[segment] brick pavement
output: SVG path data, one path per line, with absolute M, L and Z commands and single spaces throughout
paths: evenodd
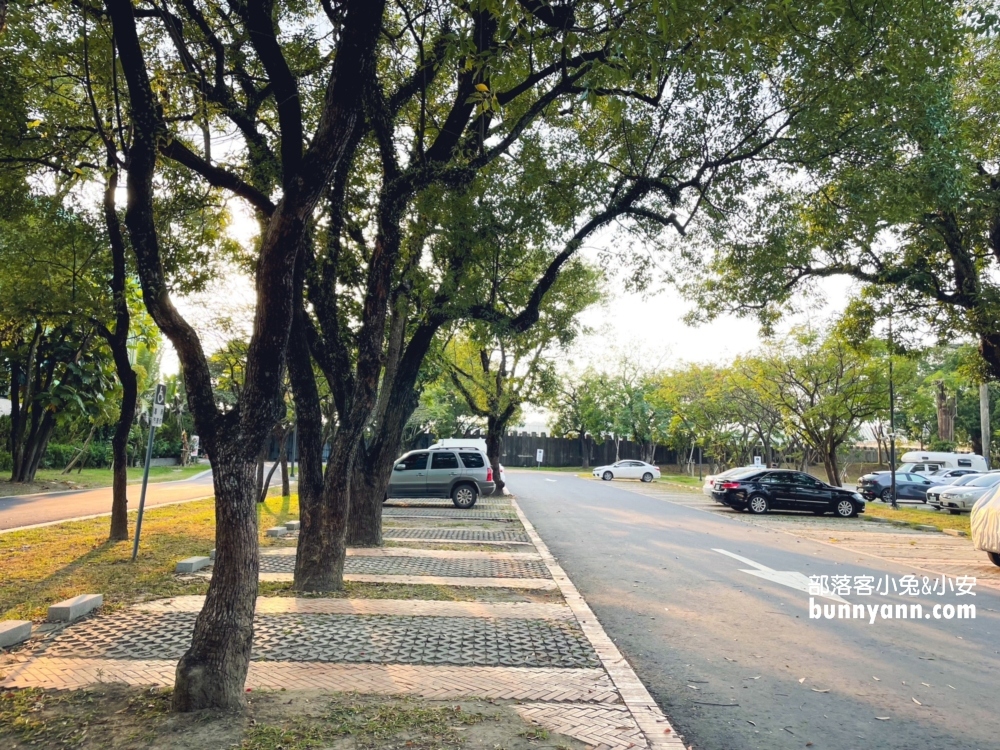
M 439 502 L 408 502 L 384 508 L 385 537 L 401 547 L 349 550 L 348 566 L 374 566 L 380 573 L 347 573 L 345 581 L 487 588 L 558 589 L 567 603 L 498 602 L 259 597 L 256 617 L 276 658 L 251 662 L 247 689 L 317 689 L 383 695 L 414 695 L 432 699 L 483 698 L 524 701 L 515 708 L 526 721 L 576 739 L 598 750 L 633 748 L 684 748 L 672 728 L 512 499 L 491 499 L 466 512 Z M 571 627 L 584 638 L 601 665 L 576 667 L 451 665 L 428 663 L 364 663 L 315 661 L 320 650 L 315 639 L 333 637 L 315 626 L 326 618 L 355 617 L 372 622 L 448 623 L 462 641 L 460 622 L 469 622 L 469 633 L 505 632 L 500 623 L 530 622 Z M 160 641 L 147 625 L 137 641 L 124 633 L 121 640 L 142 644 L 136 653 L 147 658 L 107 658 L 101 648 L 86 650 L 86 639 L 61 638 L 62 630 L 24 650 L 20 661 L 0 677 L 0 687 L 77 688 L 100 682 L 124 682 L 131 685 L 172 685 L 176 658 L 154 658 Z M 136 616 L 181 618 L 188 627 L 205 598 L 184 596 L 138 604 L 131 610 Z M 420 543 L 520 544 L 523 552 L 490 552 L 475 550 L 432 550 L 404 545 Z M 291 649 L 306 661 L 282 660 L 274 632 L 307 640 Z M 294 561 L 294 547 L 268 547 L 261 550 L 268 567 Z M 392 629 L 378 626 L 368 630 L 383 647 Z M 263 572 L 261 580 L 292 580 L 291 572 Z M 411 575 L 416 564 L 418 572 L 461 571 L 467 575 Z M 105 640 L 107 653 L 124 654 L 114 638 Z M 307 618 L 291 628 L 280 623 L 289 616 Z M 112 624 L 116 616 L 99 614 L 92 620 Z M 495 577 L 504 573 L 526 577 Z M 469 575 L 480 570 L 490 575 Z M 402 574 L 389 574 L 397 566 Z

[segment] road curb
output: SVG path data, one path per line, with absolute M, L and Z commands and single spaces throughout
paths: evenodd
M 568 605 L 576 617 L 582 629 L 594 648 L 623 701 L 653 750 L 685 750 L 686 746 L 650 695 L 629 664 L 606 633 L 588 604 L 556 560 L 523 512 L 513 496 L 511 502 L 526 532 L 538 551 Z

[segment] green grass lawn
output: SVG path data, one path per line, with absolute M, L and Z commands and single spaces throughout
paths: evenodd
M 902 507 L 897 510 L 893 510 L 890 505 L 879 502 L 869 501 L 866 505 L 864 516 L 886 518 L 910 523 L 934 525 L 942 529 L 953 529 L 970 533 L 970 514 L 952 515 L 945 512 L 938 512 L 928 507 L 926 510 L 910 507 Z
M 137 561 L 131 562 L 132 541 L 112 543 L 107 541 L 110 519 L 102 518 L 71 522 L 0 535 L 0 619 L 44 619 L 49 604 L 84 593 L 103 593 L 106 608 L 115 609 L 139 600 L 205 592 L 208 580 L 182 581 L 173 576 L 177 560 L 196 555 L 207 555 L 214 546 L 215 530 L 214 501 L 210 499 L 147 510 L 144 515 L 141 541 Z M 258 507 L 260 533 L 298 515 L 297 496 L 283 497 L 271 496 Z M 136 512 L 129 514 L 133 532 Z
M 80 472 L 74 470 L 69 474 L 62 474 L 61 469 L 38 469 L 34 483 L 12 483 L 8 481 L 0 481 L 0 496 L 31 494 L 39 492 L 110 487 L 112 483 L 112 469 L 85 468 Z M 175 481 L 188 478 L 205 471 L 211 468 L 207 463 L 185 467 L 173 466 L 158 466 L 150 468 L 149 482 Z M 130 483 L 140 482 L 143 474 L 143 468 L 129 468 L 128 475 Z
M 671 484 L 680 484 L 689 487 L 698 488 L 704 483 L 704 479 L 700 479 L 696 476 L 669 474 L 663 474 L 659 481 Z

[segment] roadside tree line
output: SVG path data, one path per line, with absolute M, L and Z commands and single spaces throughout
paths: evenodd
M 642 280 L 649 252 L 699 231 L 723 232 L 734 217 L 751 212 L 777 166 L 815 165 L 884 125 L 875 114 L 890 91 L 916 95 L 928 75 L 956 56 L 961 26 L 950 3 L 835 2 L 793 8 L 768 2 L 708 2 L 670 7 L 608 0 L 563 2 L 483 0 L 474 3 L 353 1 L 321 4 L 187 0 L 169 5 L 128 0 L 58 2 L 9 8 L 3 42 L 0 94 L 10 117 L 0 131 L 5 195 L 52 201 L 95 224 L 94 259 L 101 258 L 103 335 L 122 389 L 119 425 L 131 425 L 138 393 L 128 353 L 135 296 L 180 357 L 188 413 L 212 461 L 216 497 L 217 561 L 191 645 L 178 665 L 173 699 L 176 710 L 241 706 L 251 647 L 259 565 L 256 506 L 261 449 L 293 406 L 298 429 L 300 530 L 293 587 L 303 591 L 341 590 L 347 544 L 381 544 L 381 501 L 407 423 L 418 405 L 428 358 L 443 350 L 449 379 L 474 413 L 510 420 L 496 374 L 538 379 L 529 366 L 519 371 L 511 355 L 523 336 L 548 324 L 561 336 L 559 288 L 587 270 L 578 262 L 579 249 L 599 235 L 609 241 L 610 261 Z M 227 374 L 175 302 L 199 277 L 242 270 L 255 281 L 256 307 L 236 387 L 219 388 Z M 256 236 L 242 247 L 224 231 L 236 214 L 249 215 Z M 836 358 L 836 343 L 822 342 L 822 356 Z

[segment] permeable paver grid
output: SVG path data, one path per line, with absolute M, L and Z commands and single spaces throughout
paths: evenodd
M 408 694 L 437 699 L 472 697 L 518 700 L 517 710 L 526 721 L 601 749 L 665 747 L 664 736 L 643 735 L 647 724 L 662 732 L 666 719 L 646 716 L 651 707 L 627 702 L 641 685 L 604 635 L 591 613 L 581 618 L 578 595 L 560 570 L 509 498 L 481 498 L 475 509 L 461 510 L 444 501 L 421 499 L 390 502 L 383 507 L 385 538 L 398 545 L 390 548 L 350 550 L 345 563 L 345 580 L 491 588 L 562 589 L 572 603 L 400 600 L 262 597 L 258 599 L 248 688 L 321 689 L 376 694 Z M 184 596 L 138 604 L 128 610 L 88 618 L 34 643 L 30 657 L 7 673 L 0 686 L 74 688 L 98 682 L 122 682 L 133 685 L 171 685 L 177 660 L 187 648 L 204 597 Z M 268 580 L 291 580 L 296 550 L 291 546 L 261 549 L 261 578 Z M 405 547 L 409 543 L 520 544 L 521 552 Z
M 255 617 L 252 660 L 367 663 L 440 664 L 494 666 L 599 667 L 597 656 L 575 621 L 453 617 L 308 614 L 275 614 Z M 92 619 L 70 626 L 42 648 L 44 656 L 150 660 L 179 659 L 189 645 L 197 612 L 149 612 L 133 610 Z
M 526 535 L 520 532 L 510 531 L 486 531 L 480 530 L 437 528 L 397 528 L 395 529 L 386 529 L 384 535 L 385 539 L 402 540 L 451 541 L 455 540 L 481 542 L 487 541 L 494 542 L 531 543 Z
M 494 578 L 550 578 L 547 568 L 541 561 L 514 559 L 444 559 L 428 557 L 367 557 L 348 557 L 345 563 L 345 573 L 353 574 Z M 262 555 L 260 559 L 260 572 L 265 573 L 294 573 L 295 555 Z

